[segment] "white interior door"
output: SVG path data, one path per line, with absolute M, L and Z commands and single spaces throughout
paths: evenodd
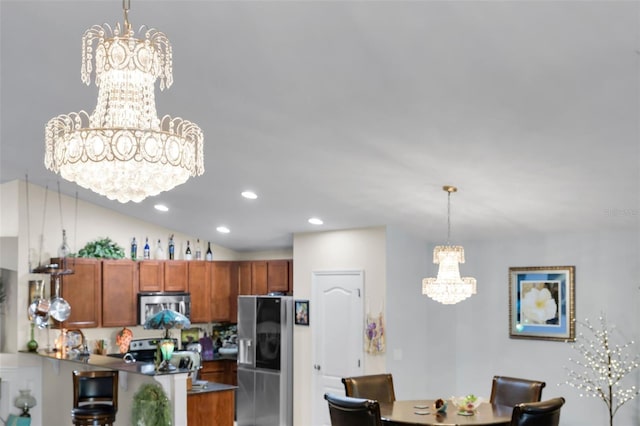
M 323 395 L 327 392 L 344 395 L 344 387 L 341 381 L 343 377 L 359 375 L 364 371 L 363 360 L 364 317 L 363 300 L 364 280 L 363 271 L 329 271 L 325 272 L 313 272 L 312 286 L 313 290 L 313 298 L 310 309 L 310 324 L 312 329 L 313 373 L 313 386 L 312 425 L 330 425 L 329 410 Z

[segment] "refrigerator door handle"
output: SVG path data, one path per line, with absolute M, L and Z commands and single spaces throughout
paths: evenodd
M 238 364 L 247 365 L 253 365 L 253 353 L 252 340 L 247 338 L 239 338 L 238 341 Z

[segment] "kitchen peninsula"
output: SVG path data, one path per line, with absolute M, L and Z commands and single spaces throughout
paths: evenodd
M 72 370 L 107 369 L 119 371 L 119 385 L 120 391 L 135 392 L 142 383 L 154 381 L 161 385 L 171 403 L 174 425 L 184 425 L 197 426 L 204 423 L 206 418 L 206 425 L 227 426 L 233 425 L 234 417 L 235 386 L 212 382 L 207 382 L 205 386 L 200 386 L 196 389 L 187 389 L 187 378 L 190 370 L 178 368 L 169 372 L 157 371 L 153 363 L 145 362 L 127 362 L 119 358 L 94 354 L 84 354 L 80 352 L 72 352 L 64 355 L 59 351 L 55 352 L 39 351 L 37 352 L 21 352 L 25 354 L 30 354 L 43 358 L 43 365 L 48 361 L 51 365 L 56 375 L 64 377 Z M 125 398 L 119 391 L 119 408 L 117 418 L 117 424 L 128 424 L 127 419 L 130 413 L 125 412 L 127 405 L 122 403 Z

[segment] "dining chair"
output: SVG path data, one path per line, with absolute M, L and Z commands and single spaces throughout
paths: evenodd
M 395 395 L 393 383 L 393 378 L 391 374 L 386 373 L 384 374 L 358 376 L 342 378 L 342 383 L 344 384 L 346 396 L 358 398 L 364 398 L 374 400 L 381 402 L 391 402 L 395 401 Z
M 379 403 L 373 400 L 343 396 L 327 393 L 323 396 L 327 400 L 330 414 L 331 426 L 382 426 Z
M 561 407 L 565 404 L 565 400 L 562 396 L 539 402 L 525 403 L 516 404 L 513 410 L 510 426 L 558 426 L 559 423 Z
M 538 402 L 541 400 L 542 391 L 546 384 L 545 382 L 525 379 L 501 376 L 493 376 L 492 387 L 490 401 L 493 404 L 503 405 L 512 407 L 519 403 Z
M 73 371 L 73 407 L 71 411 L 72 421 L 73 425 L 90 425 L 94 426 L 111 425 L 115 422 L 116 415 L 118 407 L 118 371 L 113 370 L 103 371 L 91 370 L 93 371 Z

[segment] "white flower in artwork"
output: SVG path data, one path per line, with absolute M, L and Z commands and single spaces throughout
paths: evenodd
M 525 322 L 543 324 L 548 320 L 555 318 L 557 311 L 557 304 L 550 291 L 545 287 L 540 289 L 536 288 L 532 288 L 527 292 L 522 300 L 521 310 L 525 320 Z

